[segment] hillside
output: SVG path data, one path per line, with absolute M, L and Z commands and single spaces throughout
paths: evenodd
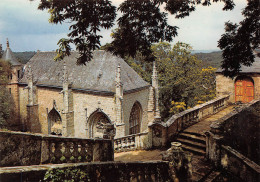
M 36 53 L 35 51 L 31 51 L 27 52 L 14 52 L 14 53 L 16 57 L 22 64 L 26 64 Z
M 217 68 L 219 68 L 221 65 L 222 59 L 223 61 L 222 56 L 222 52 L 220 51 L 215 51 L 217 52 L 205 53 L 197 53 L 193 54 L 196 55 L 198 59 L 202 60 L 204 62 L 205 66 L 211 66 Z
M 215 51 L 217 52 L 205 53 L 194 53 L 198 58 L 199 59 L 203 61 L 205 66 L 211 66 L 217 68 L 221 67 L 222 55 L 221 51 Z M 14 52 L 15 56 L 18 58 L 21 63 L 25 64 L 37 53 L 34 51 L 31 51 L 27 52 Z

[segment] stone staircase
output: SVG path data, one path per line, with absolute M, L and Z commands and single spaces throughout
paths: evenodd
M 184 132 L 181 132 L 176 140 L 176 141 L 181 143 L 182 145 L 182 149 L 190 152 L 196 155 L 201 155 L 205 156 L 206 152 L 206 136 L 198 133 L 192 132 L 182 131 Z

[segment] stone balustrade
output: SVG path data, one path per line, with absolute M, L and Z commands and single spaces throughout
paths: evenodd
M 19 132 L 0 131 L 0 166 L 14 166 L 35 165 L 51 163 L 55 164 L 66 163 L 90 162 L 93 161 L 113 161 L 113 148 L 111 140 L 97 139 L 89 139 L 75 138 L 52 136 L 45 135 L 39 134 L 34 134 Z
M 168 162 L 160 161 L 138 162 L 116 162 L 111 161 L 107 162 L 100 162 L 82 163 L 78 163 L 70 164 L 72 163 L 62 164 L 51 164 L 32 166 L 6 167 L 0 168 L 0 176 L 1 182 L 19 181 L 23 182 L 32 181 L 42 181 L 45 177 L 45 181 L 60 181 L 71 181 L 72 179 L 75 181 L 125 181 L 134 182 L 138 181 L 147 182 L 156 182 L 175 181 L 169 174 L 169 167 Z M 48 175 L 48 173 L 52 173 L 52 175 Z
M 114 151 L 117 152 L 132 151 L 130 150 L 143 149 L 148 148 L 147 144 L 148 142 L 148 132 L 144 133 L 141 133 L 130 135 L 123 137 L 114 139 Z
M 229 96 L 223 96 L 209 101 L 205 103 L 186 110 L 177 114 L 173 115 L 168 121 L 164 123 L 162 122 L 155 122 L 150 125 L 150 126 L 154 132 L 152 137 L 153 139 L 153 146 L 155 143 L 157 147 L 160 146 L 165 146 L 167 142 L 168 141 L 175 137 L 179 132 L 192 125 L 196 123 L 200 120 L 212 114 L 214 114 L 222 109 L 226 106 L 227 106 L 227 102 L 229 98 Z
M 177 126 L 181 126 L 181 130 L 182 129 L 191 125 L 195 123 L 199 120 L 207 116 L 215 113 L 222 109 L 227 105 L 227 101 L 229 97 L 230 96 L 222 96 L 207 102 L 203 104 L 198 105 L 190 109 L 188 109 L 184 111 L 174 115 L 165 123 L 165 126 L 169 127 L 175 122 L 180 123 L 182 123 Z

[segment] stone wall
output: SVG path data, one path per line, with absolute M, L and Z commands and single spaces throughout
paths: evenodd
M 47 163 L 66 163 L 68 162 L 73 163 L 80 162 L 103 161 L 109 161 L 113 160 L 113 148 L 111 140 L 91 139 L 61 137 L 41 135 L 19 132 L 14 132 L 0 131 L 0 166 L 16 166 L 33 165 L 37 165 Z
M 226 145 L 230 146 L 241 153 L 257 163 L 260 164 L 260 158 L 259 160 L 260 152 L 260 144 L 259 140 L 260 132 L 260 100 L 254 100 L 249 103 L 239 106 L 232 112 L 220 119 L 213 123 L 212 123 L 210 132 L 208 134 L 209 143 L 208 141 L 209 148 L 216 145 L 216 142 Z M 212 149 L 214 152 L 214 147 L 207 152 L 211 153 Z M 215 138 L 218 138 L 215 143 Z
M 217 96 L 229 95 L 230 96 L 229 101 L 231 102 L 235 102 L 235 79 L 233 79 L 226 77 L 219 73 L 217 73 L 216 76 L 216 92 Z
M 226 170 L 230 172 L 234 175 L 239 179 L 242 179 L 243 181 L 252 182 L 258 182 L 260 178 L 260 166 L 255 163 L 237 151 L 228 146 L 221 145 L 221 166 Z
M 109 95 L 105 96 L 99 94 L 96 95 L 74 90 L 72 92 L 73 102 L 71 107 L 70 105 L 71 110 L 69 113 L 71 117 L 69 119 L 73 121 L 74 127 L 74 132 L 63 132 L 68 134 L 65 136 L 85 137 L 89 137 L 88 132 L 89 134 L 88 121 L 89 117 L 98 110 L 102 111 L 109 119 L 113 124 L 116 119 L 116 105 L 114 96 Z M 37 131 L 38 133 L 49 134 L 48 119 L 48 114 L 54 107 L 57 111 L 61 117 L 64 122 L 68 120 L 68 114 L 64 114 L 63 94 L 61 94 L 62 88 L 37 87 L 37 97 L 38 111 L 34 114 L 39 116 L 38 118 L 40 125 L 36 130 L 31 130 L 31 127 L 26 127 L 28 118 L 28 89 L 24 89 L 26 85 L 20 85 L 19 89 L 20 117 L 24 125 L 24 130 L 33 132 Z M 125 94 L 123 98 L 123 123 L 125 123 L 122 130 L 118 129 L 116 133 L 116 137 L 122 137 L 128 135 L 129 131 L 129 120 L 130 114 L 133 104 L 137 101 L 141 104 L 142 108 L 141 132 L 148 132 L 148 127 L 147 108 L 148 102 L 149 88 L 130 93 Z M 69 128 L 64 125 L 62 129 L 66 130 Z M 73 135 L 69 135 L 69 133 L 76 133 Z
M 115 119 L 115 105 L 114 98 L 113 96 L 109 96 L 93 95 L 82 92 L 73 91 L 74 108 L 75 134 L 76 137 L 88 137 L 89 130 L 88 127 L 89 118 L 93 113 L 99 109 L 104 113 L 105 113 L 111 122 L 116 120 Z
M 71 177 L 73 176 L 73 180 L 78 181 L 116 181 L 120 182 L 127 181 L 134 182 L 138 181 L 147 182 L 158 182 L 173 181 L 168 171 L 169 167 L 168 162 L 160 162 L 162 161 L 155 162 L 149 161 L 151 162 L 101 162 L 69 164 L 51 165 L 30 166 L 22 167 L 4 168 L 0 168 L 0 181 L 2 182 L 19 181 L 23 182 L 30 181 L 40 181 L 44 179 L 44 174 L 48 171 L 48 174 L 55 174 L 53 175 L 45 175 L 47 176 L 45 181 L 53 181 L 54 178 L 59 179 L 63 181 L 72 179 Z M 47 170 L 51 168 L 51 172 Z
M 128 135 L 129 135 L 129 121 L 131 110 L 133 106 L 136 101 L 140 103 L 142 108 L 142 116 L 140 133 L 147 132 L 148 130 L 148 113 L 147 115 L 148 106 L 149 88 L 147 88 L 133 93 L 125 94 L 123 97 L 123 114 L 124 112 L 123 118 L 124 118 L 123 120 L 125 124 L 125 134 L 117 134 L 116 137 L 122 137 Z
M 206 152 L 207 158 L 211 160 L 216 166 L 221 167 L 227 170 L 237 177 L 246 181 L 257 181 L 259 178 L 260 168 L 259 164 L 260 148 L 259 135 L 260 137 L 260 100 L 254 100 L 249 103 L 239 106 L 232 112 L 211 124 L 211 130 L 206 133 Z

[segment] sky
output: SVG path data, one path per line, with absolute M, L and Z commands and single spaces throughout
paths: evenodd
M 16 52 L 29 51 L 52 51 L 58 48 L 57 43 L 60 38 L 66 37 L 69 30 L 69 24 L 65 23 L 61 25 L 56 25 L 48 23 L 49 15 L 47 11 L 42 11 L 37 9 L 40 0 L 36 0 L 32 2 L 28 0 L 0 0 L 0 44 L 2 44 L 4 50 L 6 47 L 6 38 L 9 39 L 11 49 Z M 189 17 L 185 17 L 184 19 L 175 19 L 173 15 L 168 15 L 168 24 L 179 27 L 178 32 L 178 36 L 174 38 L 172 44 L 173 44 L 179 41 L 190 44 L 194 50 L 210 50 L 214 51 L 219 50 L 217 43 L 224 31 L 224 23 L 228 21 L 239 23 L 243 18 L 241 13 L 246 4 L 247 0 L 234 0 L 236 7 L 231 11 L 222 11 L 223 3 L 213 3 L 210 7 L 198 6 L 195 12 L 192 12 Z M 101 30 L 100 34 L 104 37 L 101 40 L 101 44 L 109 43 L 112 40 L 110 36 L 112 29 L 116 28 L 116 24 L 111 30 Z M 114 5 L 118 6 L 123 0 L 111 0 Z

